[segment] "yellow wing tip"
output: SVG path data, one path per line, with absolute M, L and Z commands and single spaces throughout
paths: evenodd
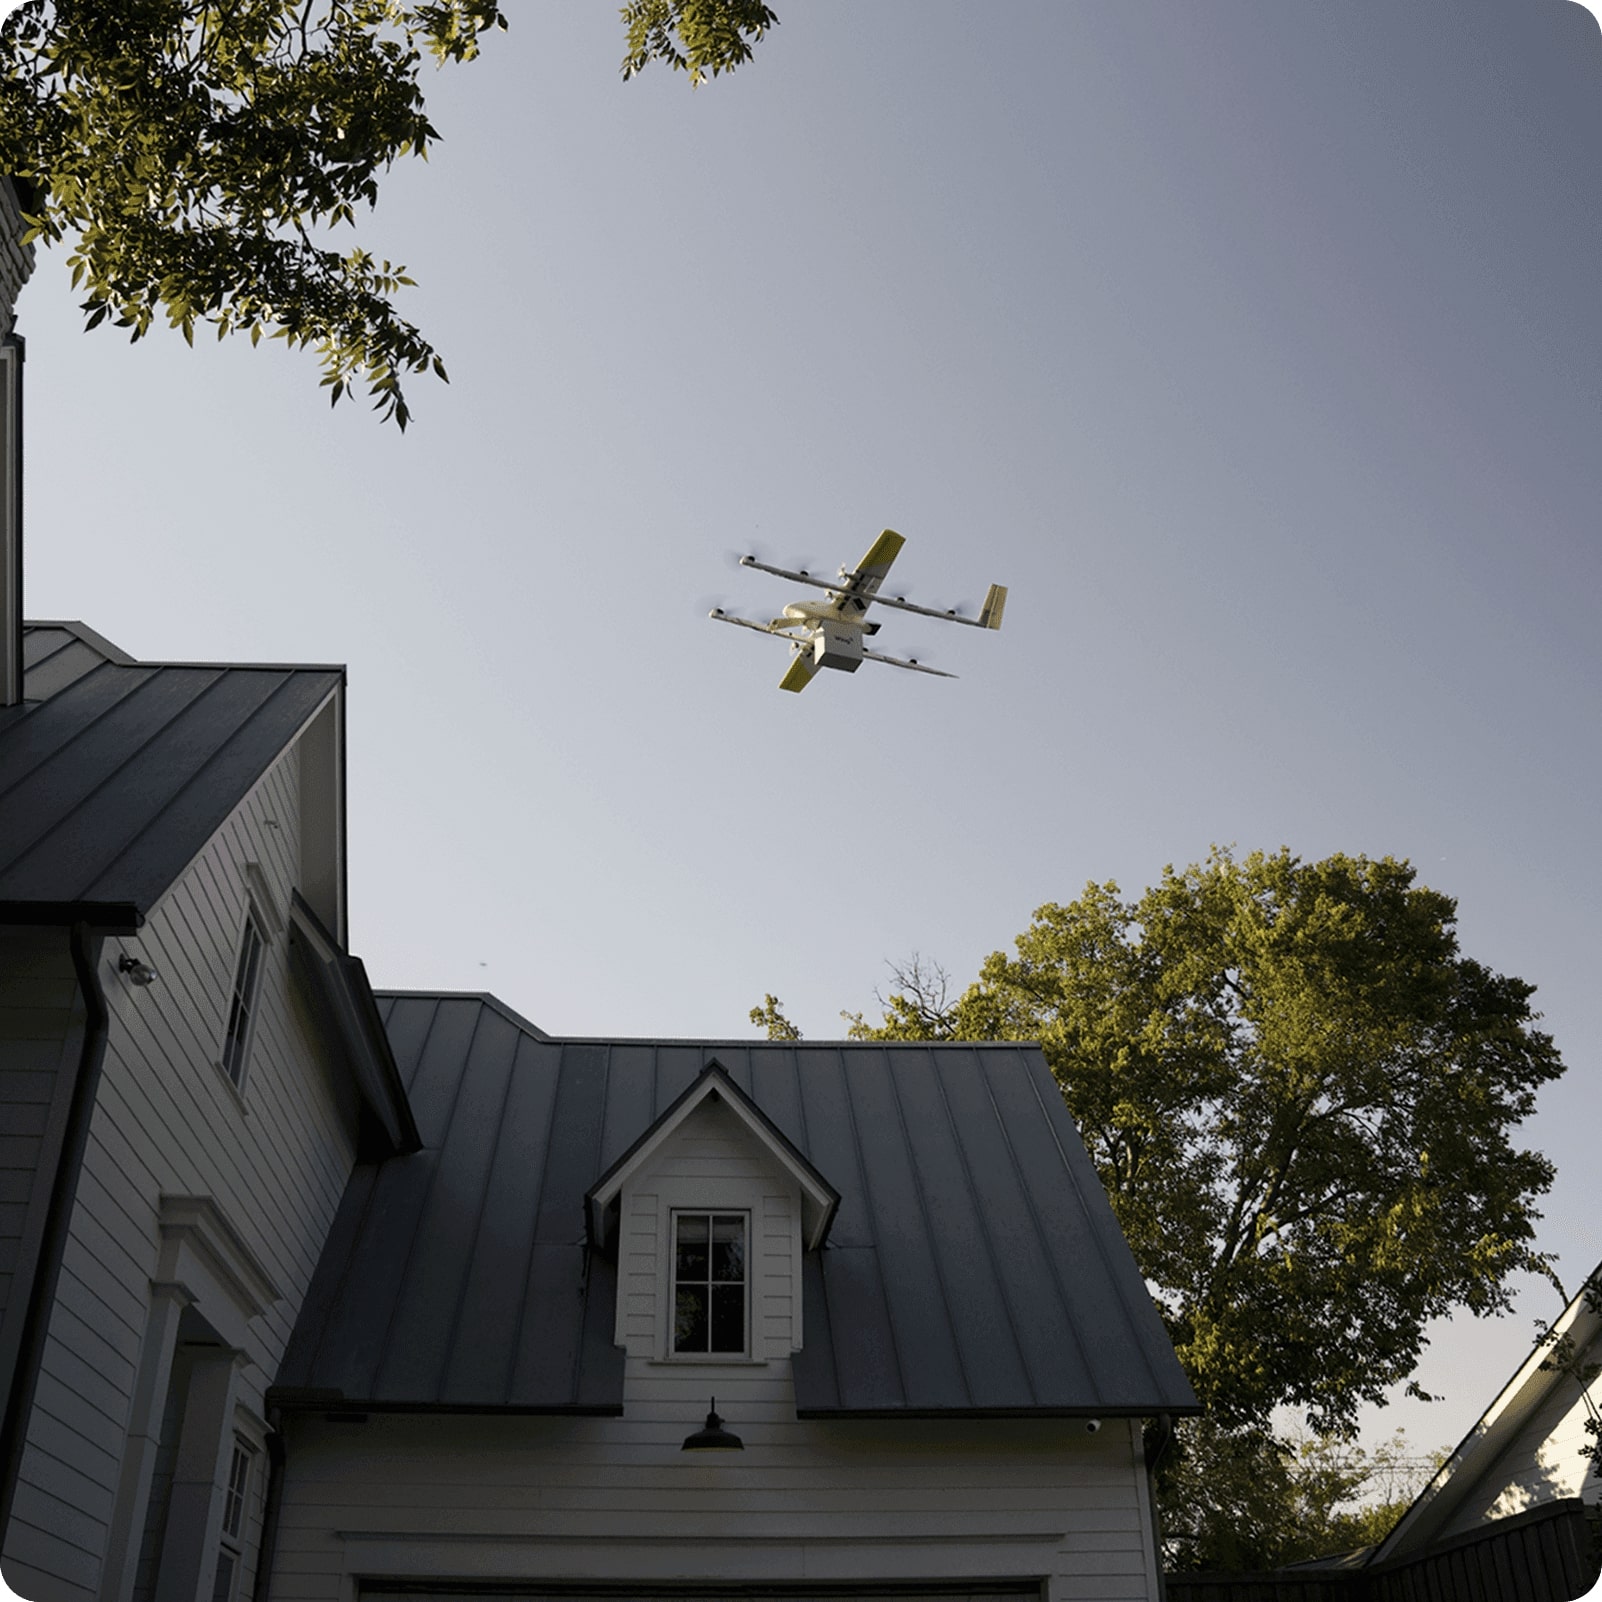
M 858 572 L 887 567 L 893 562 L 905 543 L 904 538 L 893 530 L 885 529 L 879 535 L 858 567 Z
M 780 689 L 798 693 L 806 688 L 813 675 L 812 664 L 806 656 L 798 654 L 779 684 Z

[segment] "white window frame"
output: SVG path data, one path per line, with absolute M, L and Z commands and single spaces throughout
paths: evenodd
M 257 1025 L 266 959 L 270 943 L 266 922 L 252 900 L 247 909 L 237 948 L 227 1014 L 217 1064 L 225 1078 L 237 1093 L 243 1095 L 251 1049 Z
M 256 1445 L 236 1429 L 232 1436 L 227 1470 L 223 1479 L 219 1538 L 213 1576 L 212 1602 L 236 1602 L 245 1561 L 245 1538 L 255 1477 Z M 230 1565 L 225 1584 L 221 1583 L 225 1561 Z M 242 1469 L 242 1476 L 236 1490 L 236 1477 Z
M 673 1362 L 704 1363 L 747 1362 L 753 1357 L 752 1330 L 752 1213 L 748 1207 L 699 1206 L 670 1207 L 668 1231 L 668 1285 L 665 1354 Z M 678 1294 L 678 1256 L 679 1222 L 681 1218 L 703 1218 L 708 1220 L 708 1289 L 717 1282 L 711 1280 L 711 1223 L 715 1219 L 738 1218 L 743 1234 L 742 1268 L 742 1346 L 736 1351 L 681 1351 L 677 1349 L 676 1334 Z M 710 1348 L 712 1323 L 709 1293 L 707 1313 L 708 1344 Z

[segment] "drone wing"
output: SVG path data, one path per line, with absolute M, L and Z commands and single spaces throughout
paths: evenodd
M 766 563 L 751 555 L 740 556 L 739 565 L 829 591 L 828 603 L 834 611 L 849 621 L 860 617 L 872 600 L 905 542 L 902 536 L 891 530 L 884 530 L 855 569 L 841 569 L 836 577 L 828 579 L 804 570 L 790 570 Z
M 915 659 L 903 659 L 890 656 L 864 647 L 863 655 L 866 660 L 930 675 L 953 678 L 957 675 L 921 664 Z
M 881 533 L 856 567 L 848 572 L 842 572 L 841 581 L 837 589 L 837 610 L 846 618 L 860 617 L 867 609 L 890 570 L 891 566 L 905 543 L 903 537 L 894 531 L 886 529 Z
M 815 675 L 817 669 L 811 650 L 800 650 L 793 655 L 791 664 L 779 684 L 780 689 L 798 693 L 805 689 Z

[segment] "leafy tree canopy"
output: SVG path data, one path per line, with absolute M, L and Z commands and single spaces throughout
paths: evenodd
M 1258 1430 L 1223 1432 L 1205 1420 L 1190 1420 L 1182 1428 L 1177 1449 L 1159 1469 L 1164 1565 L 1168 1571 L 1254 1572 L 1354 1550 L 1380 1543 L 1449 1454 L 1444 1448 L 1428 1454 L 1413 1454 L 1402 1431 L 1370 1450 L 1336 1436 L 1302 1434 L 1284 1441 Z
M 358 247 L 338 250 L 327 233 L 377 201 L 379 175 L 404 155 L 424 156 L 439 134 L 428 120 L 418 74 L 426 55 L 440 64 L 473 60 L 487 32 L 507 25 L 498 0 L 25 0 L 0 34 L 0 171 L 20 178 L 31 237 L 50 245 L 72 238 L 68 263 L 90 329 L 107 321 L 140 339 L 160 315 L 192 342 L 196 322 L 315 349 L 333 402 L 364 381 L 376 409 L 404 429 L 409 416 L 402 375 L 446 371 L 435 349 L 392 305 L 407 271 Z M 628 38 L 625 77 L 657 59 L 688 72 L 695 83 L 741 64 L 777 17 L 749 0 L 632 0 L 622 11 Z
M 1418 884 L 1407 862 L 1340 855 L 1305 863 L 1285 850 L 1241 859 L 1216 848 L 1206 862 L 1174 871 L 1133 901 L 1111 884 L 1089 886 L 1075 902 L 1042 906 L 1010 954 L 995 952 L 954 1003 L 943 994 L 944 974 L 919 962 L 900 972 L 880 1025 L 854 1020 L 853 1032 L 865 1037 L 1039 1040 L 1193 1384 L 1219 1428 L 1267 1430 L 1274 1407 L 1293 1406 L 1321 1433 L 1349 1431 L 1363 1401 L 1378 1401 L 1416 1368 L 1428 1319 L 1463 1307 L 1485 1315 L 1508 1307 L 1514 1270 L 1550 1271 L 1532 1244 L 1536 1198 L 1551 1185 L 1552 1164 L 1510 1138 L 1562 1064 L 1551 1038 L 1536 1028 L 1529 983 L 1493 972 L 1459 951 L 1453 900 Z

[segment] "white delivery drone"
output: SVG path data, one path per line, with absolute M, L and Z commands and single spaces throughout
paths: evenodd
M 881 624 L 864 620 L 871 603 L 990 630 L 1000 628 L 1007 592 L 1005 586 L 991 585 L 977 619 L 960 616 L 955 608 L 943 610 L 916 605 L 903 598 L 880 595 L 880 587 L 905 541 L 897 532 L 884 530 L 855 569 L 841 567 L 834 581 L 769 565 L 748 554 L 739 558 L 741 565 L 825 590 L 823 600 L 802 600 L 786 605 L 781 615 L 766 623 L 727 614 L 720 608 L 712 609 L 711 618 L 791 641 L 791 663 L 778 687 L 796 693 L 804 689 L 821 666 L 854 673 L 864 659 L 944 678 L 957 676 L 921 664 L 914 659 L 898 659 L 867 648 L 863 637 L 876 634 Z

